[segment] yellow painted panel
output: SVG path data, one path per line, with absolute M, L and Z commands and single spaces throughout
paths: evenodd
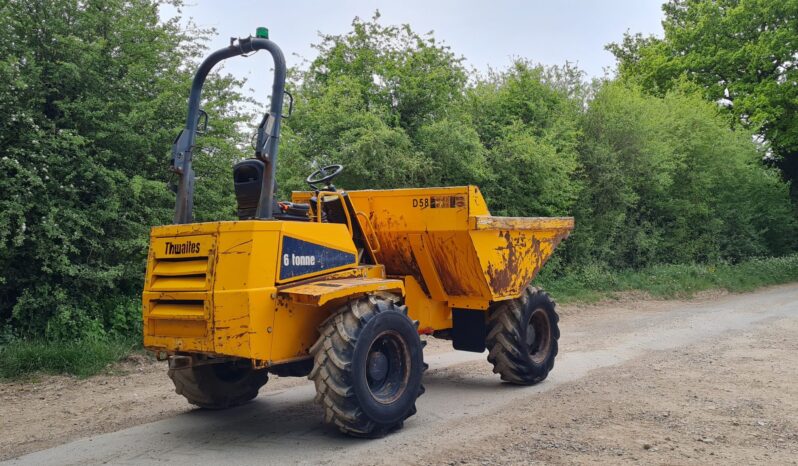
M 208 266 L 208 261 L 206 257 L 197 259 L 173 261 L 160 260 L 156 262 L 153 272 L 155 275 L 164 276 L 172 276 L 191 275 L 206 274 Z
M 156 292 L 144 291 L 143 296 L 143 305 L 144 347 L 155 350 L 180 351 L 194 351 L 208 353 L 213 352 L 212 329 L 212 323 L 209 318 L 212 306 L 212 296 L 210 292 Z
M 197 276 L 191 275 L 193 276 L 176 277 L 164 276 L 165 277 L 155 276 L 151 280 L 150 290 L 154 291 L 167 291 L 171 290 L 188 291 L 197 291 L 207 289 L 207 280 L 205 275 Z
M 478 310 L 487 310 L 490 306 L 491 300 L 486 298 L 475 298 L 465 296 L 467 297 L 450 297 L 447 303 L 449 307 L 454 308 Z
M 484 275 L 475 250 L 475 245 L 471 240 L 467 231 L 462 231 L 445 234 L 429 234 L 428 244 L 437 270 L 446 293 L 450 297 L 482 297 L 490 300 L 490 290 L 485 282 Z
M 247 290 L 221 291 L 217 290 L 214 294 L 214 311 L 213 315 L 214 335 L 214 351 L 218 354 L 256 359 L 265 361 L 270 359 L 270 349 L 272 337 L 274 314 L 274 305 L 271 296 L 274 291 L 273 287 Z
M 271 355 L 272 364 L 308 357 L 309 349 L 319 337 L 318 327 L 327 318 L 334 309 L 330 308 L 299 304 L 288 299 L 278 299 L 275 310 L 274 333 Z
M 252 304 L 249 299 L 249 293 L 237 292 L 216 292 L 213 317 L 214 335 L 214 349 L 216 353 L 225 355 L 249 357 L 251 353 L 250 342 L 250 308 Z
M 402 189 L 382 191 L 351 191 L 349 195 L 356 209 L 367 213 L 382 245 L 382 234 L 396 232 L 402 233 L 461 229 L 466 230 L 469 215 L 468 206 L 468 187 L 456 187 L 454 188 Z
M 545 230 L 535 231 L 520 229 L 522 230 L 476 230 L 469 233 L 476 248 L 484 276 L 483 280 L 488 284 L 493 300 L 500 300 L 519 296 L 527 285 L 539 271 L 545 262 L 551 255 L 554 249 L 568 232 L 556 230 Z
M 178 236 L 187 236 L 217 233 L 220 222 L 208 222 L 206 223 L 198 223 L 175 225 L 168 225 L 156 226 L 151 228 L 151 235 L 154 239 L 159 238 Z M 150 245 L 155 244 L 153 240 Z
M 170 337 L 187 338 L 204 338 L 207 334 L 207 327 L 204 321 L 165 320 L 164 320 L 158 319 L 151 323 L 151 330 L 154 335 Z M 194 349 L 187 345 L 182 348 L 183 350 Z
M 257 232 L 280 231 L 285 222 L 281 221 L 247 220 L 242 220 L 238 221 L 228 221 L 209 223 L 209 225 L 216 225 L 218 233 L 233 232 Z
M 151 302 L 152 306 L 149 315 L 149 319 L 175 319 L 206 320 L 206 311 L 203 300 L 196 301 L 157 301 Z
M 489 216 L 490 214 L 487 204 L 484 199 L 478 187 L 474 186 L 468 186 L 469 194 L 469 216 Z
M 419 332 L 424 333 L 428 333 L 434 330 L 448 329 L 452 327 L 452 321 L 451 310 L 445 301 L 432 300 L 424 291 L 416 280 L 411 276 L 406 276 L 404 281 L 406 293 L 405 298 L 405 303 L 408 307 L 408 313 L 412 319 L 419 320 Z
M 414 259 L 418 265 L 423 280 L 423 285 L 413 278 L 413 281 L 423 288 L 427 295 L 439 301 L 446 301 L 447 295 L 438 273 L 434 259 L 429 249 L 427 236 L 420 233 L 416 233 L 407 235 L 410 244 Z
M 404 291 L 403 281 L 395 279 L 371 278 L 346 278 L 344 279 L 322 280 L 281 289 L 280 295 L 285 296 L 297 303 L 307 305 L 322 306 L 327 303 L 334 300 L 377 291 L 392 291 L 402 295 Z
M 273 287 L 268 287 L 263 289 L 247 290 L 249 305 L 250 324 L 249 328 L 251 351 L 251 357 L 258 360 L 267 361 L 273 359 L 271 352 L 273 343 L 274 334 L 274 326 L 276 303 L 276 289 Z
M 277 248 L 279 236 L 279 230 L 256 231 L 250 230 L 224 230 L 219 233 L 214 286 L 216 292 L 228 290 L 241 290 L 274 286 L 274 265 L 277 259 Z M 265 223 L 278 223 L 276 222 L 261 222 Z

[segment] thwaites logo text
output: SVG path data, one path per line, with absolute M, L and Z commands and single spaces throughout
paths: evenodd
M 168 240 L 165 244 L 165 254 L 171 255 L 190 254 L 196 254 L 200 252 L 200 242 L 186 241 L 182 243 L 173 243 Z

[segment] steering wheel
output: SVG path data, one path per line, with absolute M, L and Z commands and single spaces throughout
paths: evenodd
M 325 188 L 329 188 L 331 190 L 335 190 L 334 186 L 329 182 L 341 173 L 344 169 L 343 165 L 335 164 L 326 166 L 315 171 L 305 179 L 306 181 L 313 189 L 318 190 L 316 184 L 325 183 Z

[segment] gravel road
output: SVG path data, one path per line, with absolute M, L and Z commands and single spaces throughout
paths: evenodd
M 313 403 L 313 385 L 303 379 L 272 379 L 253 403 L 222 412 L 194 409 L 175 394 L 161 364 L 142 359 L 126 362 L 113 374 L 82 380 L 65 377 L 45 377 L 36 382 L 0 383 L 0 458 L 11 464 L 143 464 L 155 463 L 230 464 L 419 464 L 640 463 L 798 463 L 798 283 L 746 294 L 710 295 L 687 301 L 626 300 L 587 306 L 562 306 L 560 352 L 554 371 L 544 383 L 529 388 L 502 384 L 482 354 L 452 352 L 445 342 L 435 341 L 428 346 L 429 372 L 425 375 L 426 394 L 418 400 L 418 414 L 407 421 L 403 430 L 376 441 L 345 438 L 320 423 L 321 412 Z

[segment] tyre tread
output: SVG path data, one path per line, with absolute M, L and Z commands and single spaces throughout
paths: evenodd
M 368 295 L 363 298 L 350 301 L 320 325 L 320 339 L 309 349 L 314 359 L 314 367 L 308 376 L 315 384 L 317 393 L 316 402 L 324 408 L 324 419 L 326 423 L 335 425 L 345 434 L 362 437 L 380 437 L 401 426 L 404 419 L 391 426 L 379 424 L 369 419 L 358 405 L 351 379 L 351 359 L 360 333 L 365 325 L 377 314 L 383 312 L 400 312 L 407 315 L 407 306 L 397 306 L 398 298 L 392 295 Z M 415 414 L 415 405 L 405 418 Z M 424 392 L 422 384 L 419 390 L 419 395 Z
M 558 341 L 560 334 L 558 325 L 559 317 L 556 312 L 554 301 L 545 292 L 529 285 L 520 298 L 498 303 L 491 311 L 488 318 L 489 329 L 486 339 L 486 345 L 489 350 L 487 359 L 494 366 L 493 372 L 499 374 L 504 381 L 522 385 L 530 385 L 538 383 L 545 379 L 552 368 L 558 351 Z M 534 306 L 546 309 L 549 316 L 552 334 L 552 346 L 550 354 L 542 366 L 533 362 L 527 353 L 521 330 L 526 323 L 524 319 L 527 309 L 531 302 Z
M 239 381 L 232 383 L 220 381 L 208 365 L 201 366 L 179 369 L 169 369 L 168 375 L 175 385 L 175 392 L 185 397 L 189 403 L 207 409 L 225 409 L 245 403 L 255 398 L 261 387 L 269 380 L 266 370 L 253 370 Z

